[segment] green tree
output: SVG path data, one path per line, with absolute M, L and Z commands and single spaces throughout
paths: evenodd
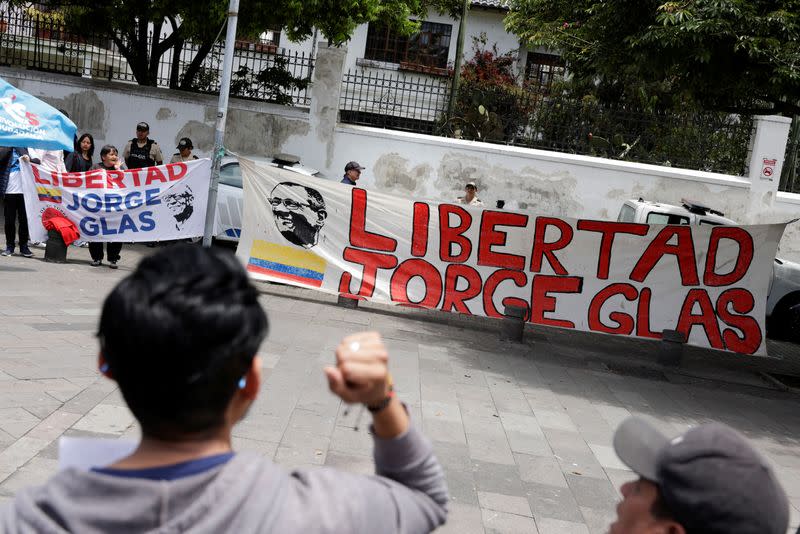
M 64 12 L 68 27 L 76 33 L 87 32 L 106 34 L 115 44 L 128 63 L 137 82 L 142 85 L 156 85 L 160 60 L 171 48 L 174 52 L 170 80 L 170 87 L 189 88 L 214 44 L 226 19 L 228 0 L 211 0 L 203 3 L 191 0 L 112 0 L 108 1 L 50 0 L 51 8 Z M 348 40 L 357 26 L 375 20 L 380 20 L 407 34 L 418 28 L 418 24 L 410 21 L 410 17 L 424 18 L 429 6 L 444 12 L 452 12 L 454 0 L 242 0 L 240 4 L 237 34 L 241 36 L 255 36 L 264 30 L 283 28 L 290 40 L 300 40 L 310 37 L 316 28 L 333 45 L 340 45 Z M 188 39 L 200 45 L 199 49 L 180 77 L 180 53 Z M 27 1 L 15 0 L 16 5 L 28 5 Z M 169 30 L 168 37 L 162 38 L 165 29 Z
M 567 61 L 574 89 L 595 95 L 602 100 L 635 102 L 668 107 L 696 103 L 708 109 L 744 113 L 800 114 L 800 0 L 687 0 L 679 1 L 649 0 L 514 0 L 512 10 L 506 21 L 506 27 L 532 46 L 545 46 L 560 52 Z

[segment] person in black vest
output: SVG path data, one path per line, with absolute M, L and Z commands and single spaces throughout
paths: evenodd
M 123 158 L 128 168 L 133 169 L 159 165 L 163 164 L 163 157 L 158 143 L 154 140 L 149 138 L 149 125 L 145 122 L 139 122 L 136 128 L 136 137 L 130 140 L 126 145 L 123 152 Z

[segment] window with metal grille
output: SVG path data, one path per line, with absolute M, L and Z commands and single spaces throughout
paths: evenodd
M 446 68 L 447 64 L 452 30 L 452 25 L 428 22 L 422 22 L 419 32 L 410 36 L 402 36 L 385 24 L 375 23 L 370 23 L 368 27 L 367 41 L 364 58 L 367 59 L 392 63 L 407 63 L 438 68 Z
M 565 65 L 563 60 L 560 56 L 553 54 L 538 53 L 528 52 L 525 73 L 525 78 L 527 86 L 533 90 L 544 93 L 549 93 L 555 79 L 563 77 L 565 70 Z

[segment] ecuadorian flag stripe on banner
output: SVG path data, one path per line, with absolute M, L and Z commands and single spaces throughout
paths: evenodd
M 326 264 L 325 260 L 310 251 L 254 239 L 247 266 L 248 271 L 315 287 L 321 287 L 323 281 Z
M 61 190 L 58 188 L 52 188 L 37 186 L 37 193 L 39 201 L 45 201 L 55 203 L 61 203 L 62 201 Z

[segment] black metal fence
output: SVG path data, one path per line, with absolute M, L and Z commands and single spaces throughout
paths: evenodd
M 133 70 L 108 33 L 77 32 L 71 29 L 60 11 L 43 12 L 36 10 L 4 7 L 0 12 L 0 65 L 22 67 L 30 69 L 131 83 L 138 83 Z M 289 52 L 271 45 L 237 41 L 235 45 L 233 74 L 231 92 L 235 96 L 298 106 L 308 106 L 310 102 L 308 89 L 314 64 L 313 57 L 302 53 Z M 187 41 L 183 45 L 176 65 L 177 71 L 173 71 L 174 48 L 169 49 L 159 59 L 156 73 L 151 85 L 184 89 L 203 93 L 219 93 L 224 42 L 215 43 L 190 82 L 183 83 L 188 67 L 201 48 L 199 44 Z M 148 55 L 152 47 L 152 33 L 148 41 Z M 122 42 L 127 44 L 125 35 L 117 35 Z
M 749 142 L 753 126 L 752 118 L 723 113 L 690 111 L 679 113 L 639 109 L 543 95 L 523 88 L 465 82 L 461 88 L 451 117 L 447 117 L 451 78 L 412 76 L 401 73 L 375 73 L 365 69 L 359 73 L 348 72 L 344 79 L 340 105 L 342 122 L 556 151 L 736 175 L 744 175 L 749 156 Z
M 800 115 L 795 115 L 792 124 L 790 131 L 781 177 L 779 184 L 779 191 L 782 191 L 800 194 Z
M 358 72 L 348 71 L 343 78 L 340 101 L 340 120 L 347 123 L 432 134 L 436 133 L 438 120 L 443 111 L 447 109 L 450 92 L 450 79 L 415 75 L 406 75 L 402 73 L 372 72 Z

